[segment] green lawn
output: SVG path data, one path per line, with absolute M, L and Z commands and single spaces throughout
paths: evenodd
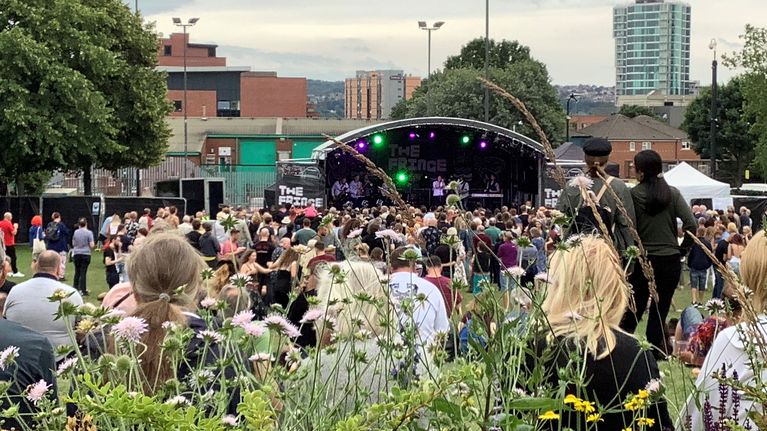
M 675 418 L 692 390 L 694 380 L 691 374 L 691 368 L 685 366 L 676 360 L 661 362 L 660 369 L 664 376 L 663 380 L 667 390 L 667 396 L 671 415 Z M 101 252 L 94 251 L 88 273 L 88 288 L 91 294 L 84 300 L 97 304 L 97 295 L 107 290 L 105 271 Z M 674 304 L 668 316 L 678 318 L 683 308 L 690 304 L 691 298 L 688 274 L 683 274 L 682 288 L 677 290 L 674 297 Z M 30 278 L 33 274 L 31 267 L 31 249 L 27 246 L 18 246 L 17 251 L 19 262 L 19 269 L 24 273 L 26 277 L 11 279 L 17 283 Z M 73 265 L 70 261 L 67 265 L 66 276 L 66 283 L 71 284 L 73 279 L 74 271 Z M 644 336 L 646 324 L 646 318 L 640 324 L 637 330 L 638 336 Z M 706 294 L 706 298 L 710 296 L 710 289 Z

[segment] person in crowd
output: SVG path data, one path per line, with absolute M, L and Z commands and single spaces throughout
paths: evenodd
M 747 245 L 750 240 L 753 236 L 753 233 L 751 227 L 747 226 L 743 226 L 745 227 L 742 227 L 742 234 L 743 240 L 745 245 Z
M 165 218 L 168 224 L 170 225 L 171 229 L 177 229 L 180 224 L 180 220 L 178 216 L 178 209 L 174 206 L 170 206 L 168 209 L 167 217 Z
M 184 215 L 181 224 L 179 224 L 178 229 L 181 234 L 185 236 L 186 236 L 191 232 L 195 229 L 194 228 L 192 224 L 192 217 L 188 215 Z
M 690 306 L 684 309 L 673 331 L 676 345 L 674 349 L 675 354 L 683 363 L 697 367 L 701 366 L 719 332 L 732 325 L 739 316 L 741 311 L 740 303 L 732 298 L 726 298 L 733 317 L 728 316 L 725 309 L 714 310 L 709 317 L 705 318 L 698 307 Z M 708 307 L 713 301 L 707 302 Z M 720 304 L 724 307 L 724 301 Z
M 443 276 L 465 283 L 467 282 L 464 265 L 463 262 L 466 256 L 462 242 L 458 237 L 458 231 L 453 227 L 448 228 L 444 237 L 444 242 L 438 245 L 434 251 L 434 255 L 440 258 Z
M 708 420 L 717 425 L 722 418 L 730 418 L 743 428 L 749 422 L 754 425 L 748 418 L 750 412 L 755 411 L 761 412 L 762 406 L 746 394 L 741 396 L 737 406 L 733 406 L 733 398 L 728 396 L 723 400 L 719 390 L 720 383 L 718 378 L 724 366 L 727 378 L 737 379 L 740 384 L 749 385 L 767 380 L 767 368 L 761 366 L 757 371 L 762 375 L 754 376 L 753 360 L 764 362 L 767 358 L 761 357 L 763 351 L 758 345 L 758 340 L 767 338 L 767 253 L 763 253 L 767 245 L 767 238 L 764 231 L 759 231 L 742 253 L 740 267 L 743 284 L 754 292 L 749 298 L 750 304 L 757 315 L 755 321 L 749 323 L 743 322 L 722 330 L 714 341 L 702 365 L 695 384 L 697 389 L 691 394 L 686 407 L 679 413 L 684 417 L 689 416 L 693 431 L 702 431 L 708 429 L 704 424 Z M 714 408 L 704 412 L 699 408 L 704 397 Z
M 432 204 L 436 205 L 440 205 L 444 203 L 445 187 L 446 186 L 444 180 L 442 176 L 438 176 L 432 183 Z
M 203 228 L 200 220 L 194 219 L 191 223 L 192 229 L 185 236 L 190 245 L 197 250 L 201 252 L 200 243 L 200 239 L 204 233 L 204 229 Z
M 546 316 L 547 322 L 534 342 L 533 353 L 527 356 L 526 367 L 531 372 L 543 372 L 547 382 L 553 387 L 560 387 L 560 379 L 583 381 L 586 385 L 579 388 L 570 383 L 564 393 L 571 394 L 590 402 L 599 402 L 601 413 L 613 409 L 617 411 L 602 413 L 598 425 L 599 429 L 610 430 L 630 429 L 634 419 L 633 412 L 625 410 L 622 404 L 628 400 L 630 394 L 638 394 L 651 380 L 660 378 L 659 369 L 651 352 L 643 349 L 637 339 L 621 330 L 619 325 L 629 300 L 629 287 L 624 280 L 621 262 L 614 250 L 602 238 L 586 235 L 578 245 L 569 250 L 556 250 L 552 256 L 549 274 L 553 283 L 548 289 L 542 304 L 542 311 Z M 662 430 L 673 425 L 664 400 L 648 405 L 643 415 L 654 420 L 657 429 Z M 562 410 L 559 426 L 572 429 L 589 429 L 584 413 Z M 557 370 L 568 370 L 579 375 L 563 378 Z
M 388 274 L 388 267 L 385 258 L 384 251 L 380 248 L 375 248 L 370 251 L 370 259 L 374 267 L 382 274 Z M 367 246 L 367 244 L 364 245 Z
M 314 244 L 315 255 L 308 261 L 307 266 L 308 271 L 310 274 L 314 272 L 316 266 L 322 262 L 326 262 L 327 263 L 336 261 L 334 253 L 327 253 L 325 243 L 321 241 L 316 241 Z
M 535 261 L 536 273 L 544 273 L 548 270 L 546 268 L 547 260 L 547 255 L 545 247 L 545 241 L 543 237 L 541 228 L 537 227 L 532 227 L 529 231 L 531 239 L 533 245 L 537 250 L 537 255 Z
M 58 291 L 62 291 L 69 296 L 64 300 L 78 307 L 83 305 L 83 299 L 77 290 L 58 281 L 60 273 L 60 255 L 52 250 L 47 250 L 39 255 L 36 265 L 36 272 L 32 279 L 18 284 L 11 290 L 7 297 L 4 309 L 4 314 L 7 319 L 27 327 L 47 337 L 52 346 L 70 345 L 74 342 L 69 337 L 68 329 L 73 323 L 72 319 L 58 319 L 57 315 L 59 308 L 59 302 L 51 302 L 48 298 Z
M 726 257 L 727 265 L 736 275 L 740 275 L 740 268 L 741 256 L 746 246 L 742 235 L 734 232 L 729 238 L 729 243 Z
M 700 301 L 699 294 L 706 290 L 707 278 L 708 271 L 713 264 L 705 251 L 711 252 L 711 243 L 706 237 L 706 228 L 700 227 L 695 234 L 703 245 L 693 244 L 688 255 L 687 262 L 690 272 L 692 302 L 692 306 L 699 309 L 702 305 Z M 705 247 L 706 251 L 702 248 Z
M 137 212 L 133 211 L 126 214 L 124 219 L 124 223 L 126 228 L 126 235 L 130 238 L 129 244 L 132 244 L 136 237 L 137 237 L 139 228 L 141 227 L 138 222 L 138 216 Z
M 86 218 L 81 218 L 78 222 L 78 229 L 72 234 L 72 246 L 73 260 L 75 269 L 73 283 L 74 287 L 84 296 L 90 295 L 87 289 L 87 273 L 91 260 L 91 254 L 95 246 L 93 234 L 88 228 Z
M 109 243 L 107 247 L 103 249 L 103 262 L 106 274 L 106 282 L 109 289 L 112 289 L 115 285 L 119 283 L 118 263 L 119 264 L 124 262 L 124 257 L 121 251 L 121 244 L 119 238 L 116 238 Z
M 18 417 L 3 418 L 3 429 L 15 430 L 28 429 L 35 429 L 36 423 L 32 421 L 32 416 L 39 411 L 37 405 L 24 396 L 30 386 L 42 381 L 52 386 L 45 392 L 45 397 L 55 403 L 57 399 L 58 389 L 56 379 L 56 364 L 53 348 L 48 339 L 43 335 L 18 323 L 5 319 L 0 319 L 0 351 L 16 347 L 18 356 L 9 364 L 0 368 L 0 380 L 8 382 L 9 386 L 0 402 L 0 409 L 7 411 L 11 406 L 11 399 L 18 408 Z
M 305 218 L 302 223 L 303 227 L 294 233 L 292 240 L 296 243 L 302 245 L 307 245 L 309 241 L 317 236 L 317 232 L 311 228 L 311 219 Z
M 451 279 L 442 275 L 442 262 L 439 256 L 434 255 L 425 259 L 426 275 L 424 279 L 435 285 L 439 290 L 443 297 L 448 318 L 452 316 L 454 311 L 460 315 L 460 305 L 463 299 L 459 291 L 452 289 L 452 283 Z
M 483 241 L 477 241 L 475 252 L 472 262 L 472 293 L 476 295 L 482 291 L 483 286 L 491 280 L 490 275 L 493 257 L 490 247 Z
M 152 227 L 154 221 L 151 214 L 151 209 L 145 207 L 142 214 L 140 218 L 139 216 L 138 222 L 139 228 L 143 228 L 149 231 Z
M 626 249 L 635 244 L 629 228 L 631 224 L 636 224 L 634 203 L 629 189 L 623 181 L 615 177 L 607 175 L 604 170 L 612 150 L 611 142 L 603 138 L 590 138 L 583 143 L 584 158 L 588 171 L 589 178 L 593 181 L 592 189 L 596 196 L 602 195 L 597 203 L 611 212 L 613 219 L 615 244 L 622 256 Z M 574 218 L 583 204 L 580 187 L 572 185 L 565 188 L 562 192 L 557 204 L 557 209 L 569 217 Z M 606 190 L 602 190 L 605 186 L 605 181 L 601 178 L 605 178 L 620 200 L 616 200 L 613 194 Z M 578 232 L 573 232 L 572 228 L 564 234 L 565 239 Z M 625 208 L 625 214 L 619 207 L 619 203 Z
M 671 352 L 667 343 L 666 325 L 665 323 L 674 293 L 679 283 L 681 274 L 681 257 L 692 242 L 692 238 L 686 237 L 681 244 L 676 239 L 677 219 L 682 220 L 682 230 L 691 231 L 695 229 L 696 223 L 691 210 L 678 190 L 667 183 L 662 174 L 663 164 L 659 154 L 651 150 L 643 150 L 633 158 L 639 184 L 631 190 L 637 221 L 637 231 L 646 251 L 654 273 L 658 299 L 653 298 L 650 306 L 646 332 L 647 338 L 657 349 L 654 354 L 660 358 Z M 634 302 L 636 311 L 627 310 L 621 325 L 624 330 L 634 333 L 644 313 L 650 294 L 648 281 L 643 271 L 638 268 L 631 275 L 629 280 L 634 289 Z
M 15 246 L 15 238 L 18 232 L 18 223 L 13 223 L 13 216 L 11 212 L 5 212 L 3 218 L 0 222 L 0 237 L 2 235 L 5 246 L 5 253 L 11 260 L 11 264 L 13 272 L 10 276 L 14 277 L 24 277 L 24 274 L 19 271 L 17 263 L 17 258 Z
M 367 244 L 361 243 L 354 246 L 354 250 L 356 257 L 359 261 L 371 262 L 369 247 Z
M 414 307 L 411 313 L 405 311 L 397 305 L 397 312 L 402 326 L 414 325 L 417 331 L 417 338 L 415 342 L 420 346 L 429 346 L 434 340 L 437 333 L 448 333 L 450 329 L 445 305 L 442 294 L 435 285 L 423 279 L 416 274 L 415 262 L 406 259 L 405 255 L 408 249 L 404 247 L 399 247 L 392 252 L 390 262 L 391 274 L 389 278 L 389 285 L 390 293 L 395 303 L 401 305 L 404 299 L 413 299 L 417 296 L 423 296 L 424 300 L 418 300 L 413 303 Z
M 235 264 L 246 248 L 238 245 L 240 232 L 239 230 L 233 228 L 229 232 L 229 238 L 220 245 L 220 251 L 218 259 L 220 264 L 226 264 L 230 274 L 235 274 Z
M 485 230 L 485 234 L 489 236 L 492 242 L 492 246 L 495 247 L 502 239 L 502 231 L 497 226 L 497 221 L 495 217 L 488 218 L 488 226 Z
M 2 254 L 0 249 L 0 310 L 4 309 L 5 303 L 8 295 L 12 289 L 16 284 L 15 282 L 11 281 L 9 276 L 12 274 L 12 268 L 10 263 L 10 259 Z
M 69 249 L 69 240 L 70 232 L 65 223 L 62 222 L 60 212 L 53 212 L 50 220 L 45 229 L 45 237 L 47 245 L 47 249 L 58 253 L 60 257 L 59 261 L 60 265 L 60 269 L 58 273 L 59 280 L 63 281 L 65 278 L 67 256 Z
M 269 268 L 275 270 L 275 277 L 273 281 L 272 291 L 270 296 L 274 303 L 279 304 L 283 309 L 287 309 L 289 301 L 289 297 L 294 285 L 298 280 L 298 276 L 299 272 L 298 263 L 300 255 L 295 249 L 289 246 Z
M 519 266 L 518 253 L 518 249 L 516 244 L 514 241 L 514 234 L 510 231 L 505 231 L 503 234 L 503 241 L 499 246 L 497 256 L 501 263 L 501 273 L 499 278 L 501 290 L 509 290 L 513 287 L 511 283 L 513 279 L 511 275 L 508 271 L 511 267 Z
M 210 268 L 214 269 L 218 267 L 218 258 L 221 251 L 221 247 L 216 237 L 213 233 L 213 222 L 206 222 L 203 227 L 204 231 L 199 240 L 200 251 L 204 260 Z
M 264 266 L 259 264 L 257 252 L 251 249 L 244 252 L 240 260 L 239 274 L 250 276 L 254 281 L 258 282 L 262 278 L 261 276 L 269 274 L 271 271 L 268 265 Z
M 32 251 L 32 261 L 36 260 L 39 253 L 46 249 L 45 240 L 45 235 L 43 225 L 43 216 L 35 214 L 30 221 L 29 235 L 29 244 Z

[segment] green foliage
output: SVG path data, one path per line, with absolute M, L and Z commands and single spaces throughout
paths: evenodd
M 660 119 L 656 113 L 652 108 L 644 106 L 634 105 L 622 105 L 618 111 L 618 113 L 627 117 L 632 118 L 642 115 L 649 116 L 653 118 Z
M 718 176 L 736 186 L 742 183 L 744 176 L 744 172 L 754 158 L 755 144 L 758 138 L 750 129 L 755 120 L 754 116 L 746 111 L 743 90 L 743 78 L 735 78 L 725 85 L 719 87 L 717 97 L 718 105 L 716 151 L 717 159 L 723 162 Z M 704 158 L 710 158 L 710 147 L 711 89 L 704 89 L 696 99 L 688 107 L 682 127 L 686 130 L 693 143 L 693 150 Z
M 120 0 L 0 0 L 0 65 L 4 79 L 0 81 L 0 97 L 4 102 L 4 108 L 0 113 L 0 130 L 5 144 L 14 150 L 0 153 L 0 178 L 12 180 L 26 173 L 61 169 L 80 170 L 93 166 L 114 169 L 130 166 L 146 167 L 160 162 L 165 153 L 169 131 L 163 120 L 171 108 L 165 98 L 165 76 L 153 69 L 156 63 L 156 35 Z
M 478 79 L 484 76 L 484 39 L 475 39 L 462 49 L 461 55 L 449 58 L 444 71 L 433 73 L 430 80 L 425 80 L 408 101 L 403 101 L 396 105 L 392 112 L 392 119 L 399 119 L 431 115 L 484 120 L 484 87 Z M 560 142 L 564 135 L 564 115 L 556 91 L 552 85 L 545 65 L 529 57 L 529 49 L 515 42 L 505 41 L 498 43 L 490 41 L 494 44 L 489 79 L 522 100 L 538 121 L 551 142 Z M 515 127 L 518 132 L 530 136 L 535 136 L 531 127 L 525 123 L 517 125 L 524 118 L 509 102 L 491 93 L 489 122 L 510 129 Z M 481 63 L 479 57 L 480 47 L 482 52 Z

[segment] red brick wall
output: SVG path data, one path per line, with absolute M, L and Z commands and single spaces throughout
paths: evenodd
M 185 40 L 188 44 L 189 34 L 187 34 L 185 39 L 183 33 L 172 33 L 168 39 L 161 39 L 158 49 L 158 65 L 165 66 L 183 67 L 184 48 Z M 187 46 L 186 54 L 188 67 L 215 66 L 226 66 L 226 58 L 222 57 L 208 57 L 208 47 L 191 47 Z M 172 48 L 171 56 L 164 56 L 164 47 L 169 44 Z
M 217 100 L 216 91 L 204 91 L 188 90 L 187 95 L 188 111 L 187 115 L 191 117 L 203 117 L 203 106 L 205 106 L 205 116 L 210 117 L 216 117 L 216 104 Z M 183 90 L 168 90 L 166 96 L 169 101 L 182 101 L 182 110 L 178 112 L 174 111 L 169 115 L 176 117 L 183 117 Z
M 307 114 L 307 82 L 305 78 L 283 78 L 272 75 L 262 75 L 255 73 L 242 73 L 241 78 L 241 117 L 296 117 L 305 118 Z
M 207 138 L 203 146 L 202 155 L 203 163 L 208 163 L 207 157 L 212 157 L 214 165 L 218 163 L 220 157 L 229 157 L 231 164 L 239 164 L 239 152 L 236 138 Z M 231 150 L 231 156 L 219 156 L 219 149 L 222 147 L 229 147 Z
M 635 151 L 630 151 L 630 141 L 611 141 L 613 149 L 609 161 L 620 165 L 620 174 L 622 178 L 632 178 L 633 174 L 632 165 L 634 156 L 642 150 L 642 141 L 635 141 Z M 682 150 L 682 142 L 679 140 L 667 141 L 651 141 L 651 149 L 659 153 L 664 162 L 687 161 L 696 161 L 701 159 L 692 149 L 686 150 Z

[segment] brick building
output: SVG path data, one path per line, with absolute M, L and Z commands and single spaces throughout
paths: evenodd
M 275 72 L 254 72 L 248 67 L 227 66 L 226 58 L 217 56 L 217 45 L 189 43 L 189 34 L 173 33 L 167 38 L 161 39 L 158 48 L 158 69 L 168 73 L 168 99 L 175 105 L 171 116 L 183 116 L 185 108 L 189 117 L 271 117 L 302 118 L 314 116 L 313 106 L 308 103 L 306 78 L 279 78 Z M 183 79 L 184 47 L 185 43 L 187 63 L 187 99 L 188 107 L 183 107 Z
M 692 149 L 690 140 L 684 131 L 674 128 L 663 122 L 647 116 L 638 116 L 634 118 L 629 118 L 619 114 L 614 114 L 602 121 L 581 129 L 573 135 L 573 142 L 581 142 L 590 137 L 601 137 L 607 139 L 611 142 L 613 149 L 609 161 L 620 165 L 620 178 L 635 178 L 635 173 L 633 163 L 634 156 L 641 150 L 652 149 L 660 154 L 666 168 L 684 161 L 701 170 L 705 170 L 707 162 L 701 161 L 700 156 Z
M 344 91 L 345 105 L 345 115 L 347 119 L 381 120 L 390 118 L 392 108 L 403 99 L 407 100 L 411 98 L 414 91 L 419 87 L 421 82 L 421 78 L 403 74 L 403 70 L 376 70 L 372 71 L 357 71 L 355 78 L 346 78 Z

